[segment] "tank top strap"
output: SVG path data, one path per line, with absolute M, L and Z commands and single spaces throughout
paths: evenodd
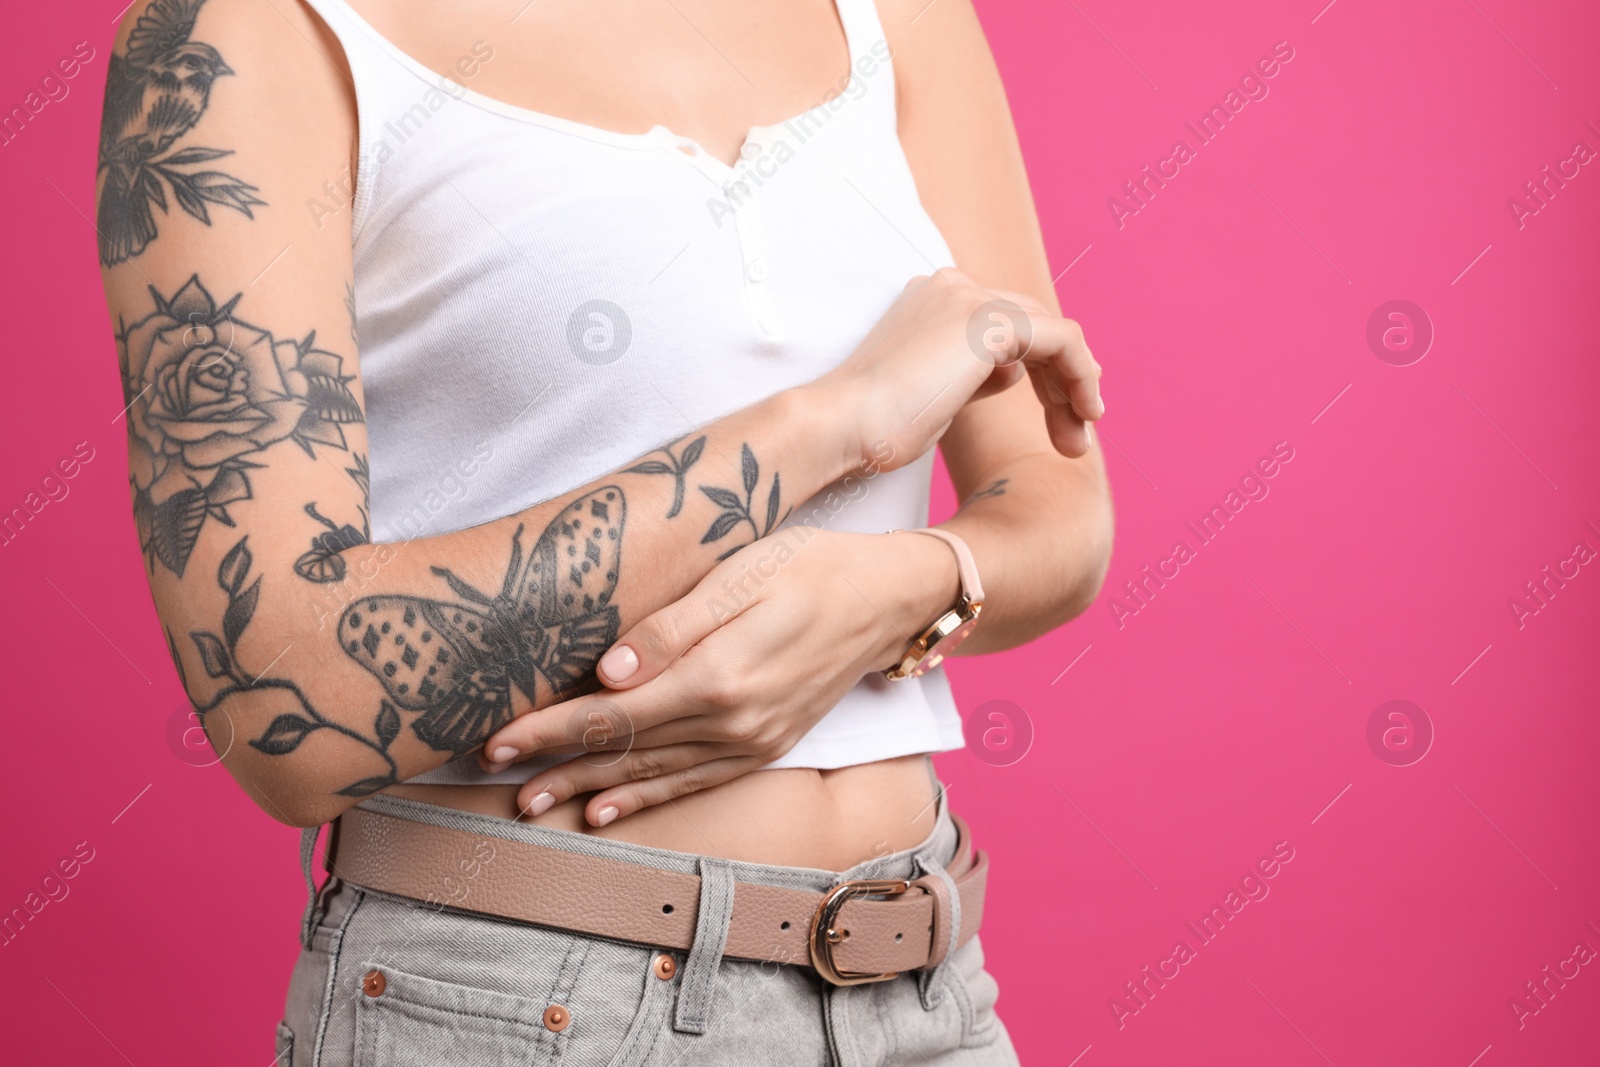
M 885 41 L 885 35 L 877 9 L 875 0 L 835 0 L 837 10 L 847 38 L 853 62 L 865 55 L 873 55 L 880 59 L 887 53 L 886 45 L 880 45 L 875 53 L 872 45 Z
M 375 195 L 379 172 L 396 153 L 395 145 L 404 143 L 423 120 L 468 94 L 463 80 L 432 71 L 381 34 L 344 0 L 305 0 L 339 40 L 349 68 L 355 94 L 358 123 L 357 169 L 351 207 L 354 232 L 358 240 Z M 462 63 L 473 63 L 473 56 L 463 56 Z M 464 75 L 469 78 L 476 68 L 468 68 Z
M 870 87 L 882 86 L 887 91 L 879 91 L 875 88 L 866 94 L 875 110 L 892 120 L 895 112 L 895 83 L 892 56 L 880 18 L 875 0 L 834 0 L 847 39 L 853 78 Z
M 343 0 L 304 0 L 331 30 L 340 42 L 357 87 L 358 99 L 362 90 L 397 92 L 416 86 L 418 77 L 427 72 L 384 37 Z

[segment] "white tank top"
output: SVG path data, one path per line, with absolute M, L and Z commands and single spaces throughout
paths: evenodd
M 847 358 L 912 277 L 952 265 L 950 250 L 920 202 L 897 132 L 894 74 L 873 0 L 837 0 L 851 59 L 849 80 L 817 107 L 781 124 L 751 129 L 735 168 L 660 125 L 641 135 L 613 132 L 503 103 L 467 89 L 481 64 L 511 62 L 480 41 L 445 78 L 403 53 L 341 0 L 308 0 L 342 42 L 354 80 L 359 118 L 358 180 L 352 202 L 335 181 L 307 208 L 317 215 L 354 211 L 354 296 L 367 410 L 373 538 L 392 542 L 466 528 L 538 504 L 592 481 L 700 425 L 821 375 Z M 856 686 L 775 767 L 831 768 L 961 747 L 961 723 L 945 676 L 937 671 L 895 684 L 873 674 Z M 877 532 L 926 524 L 932 453 L 900 470 L 833 486 L 795 507 L 791 519 L 842 531 Z M 521 782 L 553 761 L 530 760 L 490 777 L 469 756 L 413 779 L 426 782 Z

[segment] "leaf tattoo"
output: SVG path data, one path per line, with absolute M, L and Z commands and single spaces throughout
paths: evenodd
M 218 170 L 182 170 L 233 154 L 228 150 L 195 146 L 168 151 L 203 117 L 215 79 L 235 74 L 213 46 L 190 39 L 203 0 L 155 0 L 136 22 L 123 55 L 111 55 L 105 95 L 97 175 L 100 186 L 97 227 L 101 262 L 109 267 L 141 254 L 158 233 L 152 205 L 168 213 L 167 188 L 181 210 L 210 226 L 209 204 L 226 206 L 253 218 L 251 207 L 265 204 L 256 187 Z
M 713 486 L 700 486 L 701 492 L 722 509 L 701 540 L 702 545 L 718 541 L 742 524 L 749 524 L 755 540 L 769 534 L 778 522 L 781 500 L 780 477 L 774 473 L 765 504 L 764 523 L 758 524 L 752 512 L 755 491 L 760 481 L 760 467 L 748 443 L 741 445 L 741 478 L 744 494 L 742 498 L 735 491 Z M 724 551 L 717 559 L 724 559 L 736 552 L 742 545 Z
M 1000 478 L 973 493 L 963 504 L 963 508 L 981 499 L 1005 495 L 1005 486 L 1009 483 L 1010 478 Z
M 250 678 L 240 664 L 237 643 L 252 620 L 257 605 L 262 579 L 248 580 L 254 559 L 244 536 L 225 554 L 218 568 L 216 581 L 229 600 L 222 620 L 221 635 L 204 630 L 189 633 L 208 677 L 228 682 L 205 703 L 195 702 L 195 709 L 202 716 L 238 693 L 272 690 L 288 692 L 298 701 L 301 711 L 278 714 L 261 735 L 248 744 L 267 755 L 285 755 L 295 751 L 308 736 L 319 730 L 331 730 L 362 744 L 384 760 L 388 771 L 362 779 L 338 791 L 341 795 L 364 796 L 398 782 L 398 768 L 388 749 L 400 729 L 398 716 L 386 700 L 381 703 L 374 728 L 375 739 L 321 715 L 292 680 L 260 677 Z M 182 679 L 186 680 L 175 646 L 172 650 Z
M 345 468 L 345 471 L 361 489 L 364 498 L 370 495 L 370 474 L 368 460 L 366 454 L 356 453 L 353 457 L 354 466 Z
M 683 438 L 678 438 L 657 450 L 668 458 L 665 462 L 648 458 L 626 469 L 624 473 L 655 474 L 671 474 L 675 481 L 673 502 L 665 518 L 675 518 L 681 510 L 684 501 L 687 471 L 701 458 L 707 439 L 703 434 L 686 446 L 679 455 L 674 455 L 670 447 Z

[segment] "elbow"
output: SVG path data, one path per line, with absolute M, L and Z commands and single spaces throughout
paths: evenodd
M 354 804 L 354 799 L 341 797 L 328 791 L 326 784 L 290 780 L 299 776 L 281 774 L 269 776 L 264 780 L 240 781 L 247 794 L 269 817 L 282 824 L 297 828 L 318 827 L 331 821 Z
M 1083 539 L 1080 543 L 1081 554 L 1074 581 L 1070 582 L 1061 600 L 1061 623 L 1077 618 L 1088 610 L 1100 595 L 1109 571 L 1114 539 L 1114 516 L 1109 490 L 1102 481 L 1101 491 L 1095 497 L 1092 516 L 1086 520 Z
M 270 720 L 265 715 L 235 715 L 228 720 L 232 737 L 213 737 L 227 770 L 252 802 L 275 821 L 301 829 L 328 823 L 368 794 L 395 780 L 393 770 L 371 765 L 377 761 L 362 758 L 360 748 L 335 728 L 311 726 L 309 719 L 274 706 Z M 303 723 L 308 727 L 298 734 L 292 731 Z

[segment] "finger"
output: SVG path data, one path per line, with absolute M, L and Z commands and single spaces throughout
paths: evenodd
M 1015 350 L 1013 359 L 1027 365 L 1039 397 L 1048 409 L 1065 405 L 1073 410 L 1079 423 L 1093 422 L 1104 414 L 1104 405 L 1099 388 L 1101 369 L 1089 350 L 1078 323 L 1054 313 L 1028 294 L 1005 291 L 993 291 L 1000 302 L 1014 306 L 1008 317 L 1012 326 L 1005 336 Z M 1087 449 L 1092 431 L 1059 418 L 1051 419 L 1056 431 L 1052 436 L 1057 449 L 1078 455 Z M 1045 388 L 1047 380 L 1054 388 Z
M 1086 454 L 1094 442 L 1093 423 L 1083 418 L 1053 379 L 1039 369 L 1030 368 L 1029 378 L 1035 392 L 1044 407 L 1047 431 L 1056 450 L 1065 456 L 1076 458 Z
M 754 757 L 725 757 L 694 765 L 682 770 L 604 790 L 591 799 L 585 806 L 585 817 L 594 826 L 603 826 L 650 806 L 670 801 L 689 793 L 703 790 L 740 777 L 763 766 L 762 761 Z
M 1078 323 L 1049 315 L 1031 320 L 1032 329 L 1028 351 L 1023 358 L 1032 366 L 1036 365 L 1059 390 L 1059 400 L 1053 395 L 1046 403 L 1069 403 L 1082 421 L 1094 421 L 1103 416 L 1105 408 L 1099 387 L 1102 369 L 1094 359 Z
M 685 679 L 668 676 L 655 685 L 622 693 L 604 691 L 586 695 L 522 715 L 501 728 L 486 741 L 479 755 L 480 766 L 492 774 L 535 754 L 576 750 L 597 751 L 628 745 L 639 731 L 649 729 L 684 714 L 685 708 L 698 710 L 686 690 Z
M 973 394 L 972 399 L 977 400 L 1003 392 L 1013 386 L 1027 374 L 1026 365 L 1020 361 L 997 366 L 989 375 L 982 386 Z
M 621 753 L 596 753 L 565 762 L 540 772 L 518 790 L 518 807 L 522 811 L 535 817 L 558 803 L 625 783 L 677 772 L 728 754 L 725 746 L 703 743 L 628 750 Z
M 736 740 L 735 725 L 730 725 L 727 714 L 714 715 L 696 714 L 674 719 L 653 727 L 636 731 L 632 735 L 597 732 L 591 741 L 547 745 L 528 755 L 551 756 L 570 756 L 593 752 L 613 752 L 641 748 L 662 747 L 675 744 L 713 740 Z
M 673 662 L 725 623 L 739 615 L 754 599 L 753 593 L 744 587 L 749 560 L 736 555 L 716 565 L 688 594 L 639 621 L 621 636 L 601 658 L 596 669 L 601 682 L 613 690 L 631 689 L 660 675 Z

